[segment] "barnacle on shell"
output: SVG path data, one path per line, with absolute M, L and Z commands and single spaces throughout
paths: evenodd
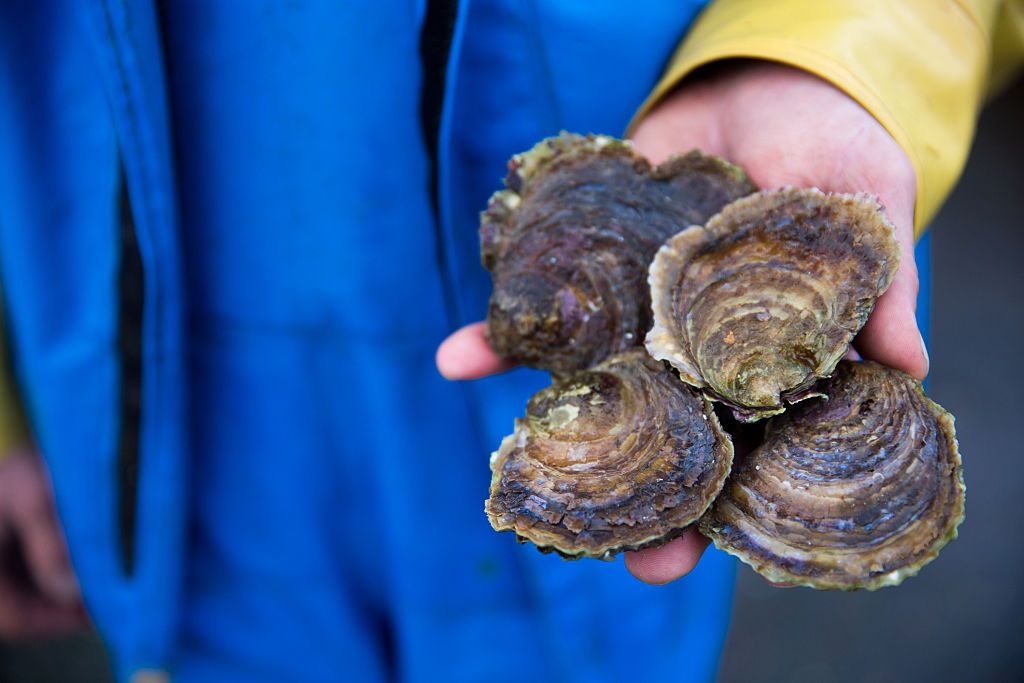
M 814 395 L 812 385 L 830 374 L 871 312 L 877 298 L 887 289 L 898 267 L 899 249 L 892 227 L 875 200 L 864 195 L 827 194 L 814 189 L 788 189 L 760 192 L 734 202 L 702 226 L 693 226 L 669 239 L 656 255 L 649 271 L 654 321 L 645 343 L 653 357 L 671 362 L 683 380 L 729 406 L 740 421 L 751 421 L 782 412 L 786 402 L 792 403 Z
M 513 530 L 521 541 L 531 541 L 543 551 L 555 551 L 568 558 L 589 557 L 608 558 L 620 550 L 635 549 L 668 541 L 701 516 L 721 489 L 732 463 L 733 445 L 716 418 L 710 403 L 694 390 L 678 381 L 662 363 L 652 360 L 641 347 L 608 358 L 590 370 L 578 372 L 537 393 L 529 401 L 525 418 L 516 420 L 515 430 L 491 457 L 492 481 L 485 511 L 496 531 Z
M 701 223 L 734 199 L 753 192 L 755 188 L 739 168 L 696 151 L 673 158 L 654 168 L 633 150 L 631 143 L 600 135 L 582 136 L 564 133 L 558 137 L 547 139 L 510 161 L 504 189 L 494 194 L 481 218 L 480 238 L 483 265 L 492 273 L 493 290 L 488 310 L 488 340 L 498 355 L 560 374 L 588 367 L 614 353 L 641 344 L 650 322 L 647 268 L 657 249 L 669 236 L 694 223 Z
M 718 547 L 738 557 L 771 581 L 829 589 L 872 589 L 897 584 L 936 557 L 943 546 L 955 537 L 964 513 L 964 484 L 952 416 L 925 396 L 920 383 L 901 372 L 870 362 L 842 361 L 824 389 L 829 399 L 808 401 L 767 422 L 764 442 L 746 457 L 738 457 L 724 490 L 700 522 L 700 529 Z

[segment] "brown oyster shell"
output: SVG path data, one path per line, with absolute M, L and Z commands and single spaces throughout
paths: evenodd
M 488 310 L 488 341 L 500 356 L 560 374 L 588 367 L 616 352 L 639 345 L 650 325 L 649 294 L 646 285 L 647 268 L 657 249 L 668 237 L 690 224 L 703 222 L 730 201 L 756 190 L 741 169 L 697 151 L 673 158 L 654 168 L 626 142 L 599 135 L 582 136 L 567 133 L 545 140 L 510 161 L 505 189 L 494 194 L 480 220 L 482 264 L 492 273 L 493 291 Z
M 812 386 L 818 379 L 829 376 L 872 311 L 876 299 L 888 288 L 899 264 L 899 247 L 892 227 L 875 200 L 865 195 L 826 194 L 815 189 L 786 189 L 760 192 L 730 204 L 704 226 L 694 226 L 674 236 L 658 251 L 649 271 L 654 323 L 645 340 L 651 356 L 671 362 L 683 380 L 729 406 L 740 421 L 752 421 L 782 412 L 785 405 L 813 396 Z
M 874 589 L 897 584 L 921 570 L 953 538 L 964 515 L 964 483 L 952 416 L 926 397 L 919 382 L 901 372 L 870 362 L 843 361 L 825 387 L 829 399 L 808 401 L 767 422 L 764 442 L 746 457 L 739 457 L 721 495 L 700 522 L 700 529 L 716 546 L 738 557 L 770 581 L 826 589 Z
M 708 401 L 697 392 L 679 382 L 665 365 L 650 358 L 640 347 L 609 358 L 591 370 L 579 372 L 537 393 L 530 399 L 525 418 L 517 419 L 514 433 L 505 438 L 491 459 L 492 481 L 485 512 L 496 531 L 513 530 L 521 541 L 531 541 L 544 552 L 556 551 L 567 558 L 594 557 L 605 559 L 622 550 L 635 549 L 668 541 L 701 516 L 722 487 L 731 465 L 733 450 Z

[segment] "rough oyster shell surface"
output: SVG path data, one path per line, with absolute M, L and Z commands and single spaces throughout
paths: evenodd
M 500 356 L 560 374 L 590 366 L 613 353 L 641 344 L 650 322 L 647 268 L 658 247 L 670 236 L 692 223 L 702 223 L 729 202 L 756 190 L 741 169 L 696 151 L 671 159 L 654 168 L 626 142 L 600 135 L 581 136 L 566 133 L 543 141 L 510 161 L 504 190 L 494 193 L 482 215 L 480 232 L 482 263 L 492 273 L 493 290 L 488 310 L 488 341 Z
M 611 357 L 592 369 L 570 376 L 537 393 L 530 399 L 525 417 L 517 420 L 514 433 L 505 438 L 491 459 L 492 481 L 485 509 L 492 526 L 498 531 L 511 530 L 544 551 L 555 551 L 567 558 L 592 557 L 607 558 L 621 550 L 636 549 L 670 540 L 701 516 L 721 489 L 732 462 L 732 444 L 705 398 L 676 379 L 662 363 L 652 360 L 641 347 Z
M 827 589 L 873 589 L 898 584 L 937 556 L 942 547 L 955 537 L 964 515 L 964 483 L 952 416 L 925 396 L 920 383 L 903 373 L 868 361 L 842 361 L 825 388 L 829 399 L 804 402 L 767 422 L 764 442 L 746 457 L 739 456 L 723 491 L 700 522 L 700 531 L 711 538 L 717 547 L 735 555 L 771 581 Z
M 870 314 L 877 298 L 887 289 L 899 264 L 899 249 L 893 229 L 875 200 L 865 195 L 826 194 L 818 190 L 789 188 L 763 191 L 733 202 L 702 226 L 692 226 L 669 239 L 656 254 L 649 272 L 654 321 L 645 343 L 652 357 L 669 361 L 685 381 L 729 406 L 740 421 L 751 421 L 783 412 L 785 405 L 813 396 L 812 384 L 831 373 Z

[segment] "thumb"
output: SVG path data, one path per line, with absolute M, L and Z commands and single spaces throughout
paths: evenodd
M 915 312 L 916 308 L 917 279 L 916 268 L 912 267 L 902 266 L 889 290 L 880 298 L 870 318 L 853 343 L 863 357 L 903 371 L 920 380 L 928 374 L 929 360 L 926 348 L 917 324 Z
M 853 342 L 853 346 L 863 357 L 907 373 L 922 381 L 929 371 L 929 358 L 916 318 L 917 299 L 919 283 L 914 247 L 916 177 L 909 161 L 903 153 L 894 148 L 889 155 L 890 162 L 880 165 L 862 160 L 848 169 L 837 190 L 851 192 L 865 191 L 876 196 L 895 229 L 895 236 L 900 248 L 900 264 L 889 288 L 879 299 L 867 322 Z
M 903 371 L 922 381 L 929 372 L 929 358 L 916 318 L 917 297 L 919 289 L 918 272 L 914 255 L 912 198 L 902 202 L 894 199 L 888 203 L 893 209 L 891 215 L 897 228 L 897 236 L 901 249 L 901 259 L 899 267 L 889 288 L 879 299 L 869 319 L 852 344 L 863 357 Z

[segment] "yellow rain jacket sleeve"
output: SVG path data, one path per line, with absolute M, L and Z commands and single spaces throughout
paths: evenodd
M 919 236 L 950 192 L 965 164 L 977 117 L 986 92 L 1007 84 L 1024 59 L 1024 0 L 714 0 L 701 14 L 676 52 L 664 76 L 640 111 L 637 119 L 696 68 L 721 59 L 752 58 L 785 63 L 813 73 L 839 87 L 872 113 L 908 154 L 917 174 L 915 233 Z

